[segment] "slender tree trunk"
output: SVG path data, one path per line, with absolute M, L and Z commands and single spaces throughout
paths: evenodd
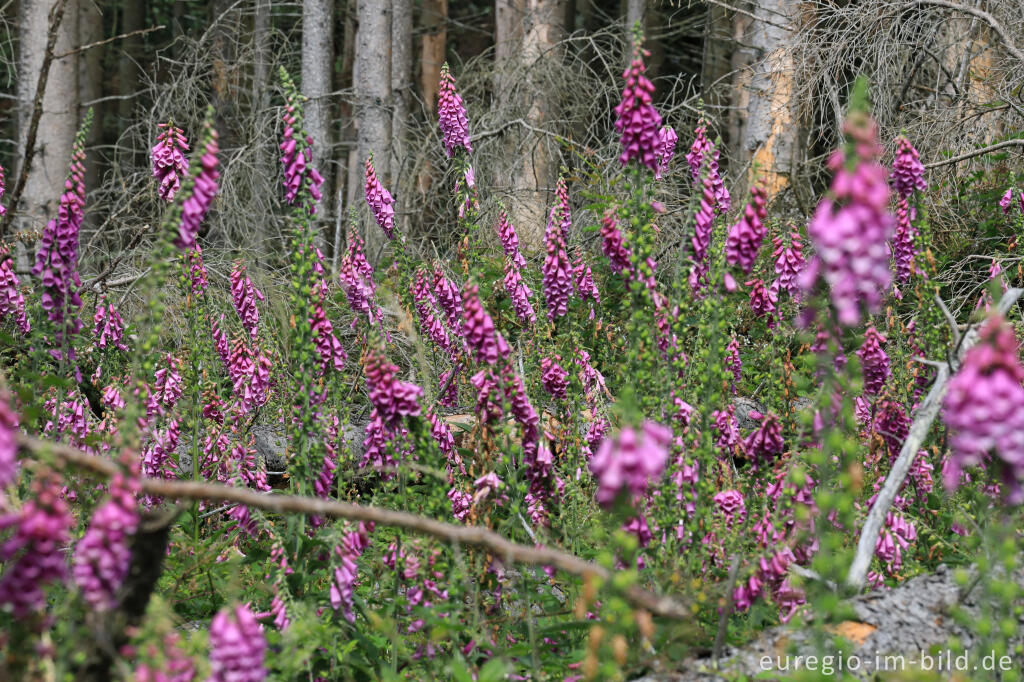
M 796 91 L 793 79 L 792 33 L 784 24 L 794 21 L 799 10 L 799 0 L 759 0 L 750 8 L 757 19 L 737 16 L 737 43 L 751 46 L 750 62 L 740 65 L 738 99 L 734 104 L 734 110 L 746 112 L 746 116 L 737 120 L 734 153 L 742 168 L 750 163 L 749 181 L 760 178 L 770 198 L 787 187 L 796 168 L 799 154 L 799 127 L 795 111 Z
M 103 102 L 94 102 L 103 96 L 103 48 L 94 48 L 81 53 L 79 60 L 78 82 L 79 86 L 79 103 L 78 120 L 82 119 L 90 106 L 94 111 L 94 121 L 86 139 L 87 148 L 96 147 L 102 139 Z M 95 3 L 86 0 L 79 3 L 79 44 L 83 45 L 101 41 L 104 36 L 103 17 Z M 86 161 L 85 185 L 88 191 L 99 186 L 100 168 L 96 154 L 87 154 Z
M 636 23 L 640 22 L 641 26 L 644 26 L 645 16 L 647 9 L 647 4 L 646 0 L 626 0 L 626 24 L 627 32 L 631 32 Z
M 269 37 L 271 26 L 271 0 L 255 0 L 255 11 L 253 25 L 254 63 L 253 67 L 254 105 L 261 110 L 269 106 L 270 96 L 268 88 L 270 81 L 270 72 Z
M 446 59 L 448 0 L 422 0 L 418 32 L 421 34 L 421 44 L 419 66 L 419 84 L 426 115 L 428 120 L 436 118 L 436 108 L 441 66 Z M 417 179 L 417 188 L 420 193 L 426 193 L 433 182 L 433 170 L 428 160 L 421 169 Z
M 404 234 L 408 234 L 409 224 L 409 214 L 405 198 L 408 194 L 407 189 L 402 181 L 407 175 L 406 171 L 409 165 L 406 148 L 406 140 L 409 111 L 409 93 L 412 86 L 412 31 L 413 25 L 412 0 L 392 0 L 392 9 L 391 43 L 392 47 L 391 63 L 392 113 L 391 119 L 392 137 L 392 177 L 396 202 L 396 215 L 398 227 Z
M 133 36 L 122 40 L 118 64 L 120 91 L 122 95 L 130 95 L 138 91 L 139 81 L 139 61 L 141 57 L 143 43 L 141 36 Z M 121 32 L 126 33 L 142 29 L 145 21 L 145 13 L 147 2 L 143 0 L 128 0 L 122 4 Z M 132 118 L 136 101 L 134 97 L 119 100 L 118 115 L 123 125 L 127 125 Z M 85 4 L 91 4 L 91 0 L 84 0 Z
M 358 8 L 358 26 L 355 61 L 355 70 L 358 77 L 355 89 L 356 95 L 359 161 L 364 162 L 372 153 L 377 174 L 381 181 L 390 187 L 391 179 L 391 116 L 388 108 L 391 92 L 391 0 L 361 1 Z M 367 230 L 365 238 L 370 258 L 375 259 L 385 241 L 383 233 L 375 224 Z
M 302 92 L 308 99 L 305 105 L 305 121 L 307 131 L 314 141 L 313 148 L 314 163 L 325 179 L 326 190 L 322 202 L 321 220 L 331 214 L 333 175 L 330 160 L 333 147 L 329 114 L 330 109 L 328 95 L 332 90 L 334 51 L 334 0 L 303 0 L 302 58 Z M 321 228 L 317 233 L 317 244 L 322 250 L 327 242 L 325 234 Z
M 357 195 L 357 179 L 362 177 L 359 163 L 358 140 L 355 116 L 355 107 L 350 99 L 346 98 L 339 101 L 339 117 L 342 122 L 341 139 L 347 144 L 338 156 L 344 159 L 343 174 L 339 176 L 337 184 L 339 200 L 339 207 L 344 205 L 344 214 L 339 209 L 339 217 L 343 225 L 339 225 L 336 234 L 334 257 L 336 264 L 344 245 L 343 226 L 348 222 L 348 208 L 356 205 Z M 350 0 L 346 8 L 343 29 L 342 64 L 340 78 L 340 85 L 355 91 L 358 81 L 355 74 L 355 50 L 357 30 L 356 23 L 358 4 L 357 0 Z M 345 197 L 344 202 L 340 200 L 341 195 Z
M 543 129 L 558 106 L 557 93 L 550 92 L 543 77 L 546 61 L 561 58 L 553 48 L 563 36 L 566 16 L 564 0 L 499 0 L 496 6 L 496 52 L 499 78 L 503 79 L 498 88 L 499 98 L 514 98 L 519 101 L 505 101 L 501 105 L 511 111 L 523 111 L 523 116 L 530 129 Z M 509 208 L 513 224 L 517 227 L 521 247 L 530 253 L 542 249 L 547 210 L 556 172 L 555 149 L 549 136 L 521 126 L 508 136 L 514 143 L 509 155 L 516 159 L 511 175 L 513 199 Z M 514 93 L 511 87 L 513 77 L 522 80 L 522 90 Z
M 9 210 L 20 210 L 21 214 L 15 224 L 15 230 L 40 230 L 55 215 L 69 167 L 72 145 L 78 122 L 78 54 L 61 59 L 53 59 L 48 82 L 42 102 L 42 111 L 36 141 L 36 151 L 27 179 L 20 207 L 9 206 Z M 20 32 L 18 63 L 18 159 L 24 159 L 27 130 L 32 113 L 37 81 L 44 57 L 49 28 L 50 0 L 21 0 L 18 19 Z M 76 0 L 69 0 L 59 30 L 54 50 L 56 54 L 73 49 L 78 33 L 78 4 Z M 18 268 L 25 271 L 28 266 L 28 252 L 19 247 Z

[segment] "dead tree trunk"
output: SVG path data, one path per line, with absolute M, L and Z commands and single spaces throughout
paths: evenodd
M 526 124 L 509 135 L 511 145 L 510 156 L 516 160 L 511 173 L 512 194 L 510 216 L 518 231 L 521 247 L 528 252 L 538 252 L 543 246 L 546 211 L 555 177 L 557 153 L 550 136 L 535 131 L 544 129 L 557 107 L 557 96 L 546 87 L 545 74 L 549 61 L 559 59 L 557 51 L 553 49 L 564 35 L 566 14 L 564 0 L 504 0 L 496 6 L 496 54 L 499 61 L 498 72 L 504 81 L 499 88 L 499 96 L 519 100 L 502 103 L 510 110 L 523 110 Z M 521 88 L 510 88 L 512 77 L 523 84 Z
M 441 68 L 446 59 L 448 0 L 423 0 L 420 13 L 419 27 L 418 31 L 421 35 L 421 45 L 419 65 L 419 84 L 426 115 L 429 120 L 436 116 L 437 99 Z M 424 194 L 433 182 L 433 171 L 428 160 L 420 171 L 417 180 L 417 190 Z
M 135 97 L 126 97 L 135 93 L 138 89 L 139 81 L 138 77 L 141 54 L 143 45 L 141 36 L 134 36 L 123 39 L 122 52 L 118 61 L 118 75 L 121 94 L 127 96 L 119 101 L 118 110 L 118 116 L 124 126 L 131 120 L 135 103 Z M 123 3 L 121 18 L 121 32 L 128 33 L 142 29 L 145 19 L 146 2 L 142 0 L 136 0 Z
M 55 213 L 68 171 L 72 145 L 78 122 L 78 55 L 72 55 L 52 62 L 43 99 L 33 161 L 29 169 L 20 206 L 8 208 L 21 214 L 15 224 L 15 230 L 40 230 Z M 22 0 L 19 6 L 20 39 L 18 61 L 18 159 L 24 159 L 27 130 L 31 119 L 37 81 L 43 63 L 49 29 L 49 13 L 52 3 L 48 0 Z M 73 48 L 78 31 L 78 9 L 76 0 L 69 0 L 57 34 L 54 53 L 59 54 Z M 19 248 L 18 269 L 26 270 L 28 266 L 28 253 Z
M 102 139 L 103 103 L 97 101 L 103 96 L 103 49 L 94 48 L 81 53 L 78 66 L 79 106 L 77 117 L 81 120 L 89 107 L 94 109 L 95 118 L 86 138 L 86 148 L 98 146 Z M 79 8 L 79 44 L 84 45 L 100 41 L 104 36 L 103 17 L 97 6 L 92 2 L 81 2 Z M 98 159 L 95 154 L 88 154 L 85 161 L 85 187 L 90 190 L 98 186 L 100 174 Z
M 321 203 L 323 208 L 319 215 L 321 220 L 331 214 L 333 175 L 330 163 L 332 144 L 331 128 L 329 124 L 329 110 L 328 93 L 332 92 L 332 80 L 334 53 L 334 26 L 333 0 L 303 0 L 303 16 L 301 76 L 302 94 L 309 99 L 305 104 L 305 121 L 307 132 L 313 139 L 313 153 L 314 163 L 325 179 L 326 192 Z M 326 236 L 321 226 L 316 232 L 316 243 L 319 248 L 324 249 L 326 242 Z
M 356 78 L 355 84 L 359 158 L 360 164 L 373 153 L 377 176 L 389 187 L 391 180 L 391 117 L 388 107 L 391 90 L 391 0 L 380 0 L 376 2 L 366 1 L 359 3 L 355 64 Z M 385 235 L 374 224 L 365 236 L 369 257 L 375 260 L 384 243 Z
M 788 186 L 798 161 L 799 151 L 799 128 L 796 113 L 796 92 L 793 78 L 792 27 L 799 9 L 799 0 L 759 0 L 747 6 L 752 16 L 736 13 L 734 36 L 737 46 L 732 66 L 736 70 L 734 111 L 738 113 L 730 129 L 734 154 L 740 168 L 749 168 L 748 180 L 761 179 L 770 199 Z
M 408 188 L 398 185 L 407 175 L 405 171 L 410 165 L 406 154 L 405 139 L 409 113 L 409 93 L 412 86 L 412 37 L 413 17 L 411 0 L 392 0 L 391 53 L 391 65 L 392 113 L 391 117 L 392 139 L 392 176 L 396 200 L 396 214 L 399 230 L 404 234 L 408 234 L 408 212 L 405 198 L 408 194 Z

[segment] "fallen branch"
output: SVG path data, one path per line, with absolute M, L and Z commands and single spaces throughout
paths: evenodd
M 948 387 L 948 381 L 959 367 L 968 350 L 976 344 L 979 338 L 977 325 L 973 325 L 958 339 L 956 353 L 947 365 L 939 365 L 936 377 L 932 387 L 918 410 L 897 458 L 865 521 L 858 543 L 857 551 L 848 573 L 846 581 L 847 585 L 858 590 L 863 588 L 882 524 L 896 496 L 903 485 L 910 468 L 937 415 Z M 1004 316 L 1024 293 L 1024 289 L 1014 288 L 1007 291 L 996 307 L 1000 314 Z M 958 334 L 954 320 L 951 324 L 954 335 Z M 941 305 L 945 313 L 945 305 Z
M 53 59 L 58 30 L 65 12 L 67 0 L 57 0 L 49 14 L 50 24 L 44 56 L 36 86 L 32 112 L 26 136 L 24 156 L 18 176 L 9 200 L 9 210 L 0 220 L 0 240 L 4 237 L 12 222 L 25 187 L 35 152 L 36 140 L 43 106 L 43 99 Z
M 326 499 L 288 495 L 259 493 L 247 488 L 217 484 L 143 477 L 140 482 L 142 492 L 167 499 L 203 500 L 219 503 L 238 503 L 251 508 L 280 513 L 293 513 L 371 522 L 381 525 L 401 528 L 437 538 L 453 544 L 484 548 L 505 561 L 533 565 L 553 566 L 567 573 L 585 578 L 593 576 L 607 582 L 614 575 L 609 569 L 571 554 L 548 547 L 534 547 L 515 543 L 486 528 L 451 524 L 405 512 Z M 49 454 L 66 463 L 112 478 L 119 470 L 118 465 L 113 461 L 64 445 L 53 443 L 20 433 L 17 441 L 21 448 L 36 453 Z M 678 620 L 690 620 L 692 613 L 686 605 L 670 597 L 661 596 L 637 586 L 628 586 L 622 594 L 635 606 L 646 610 L 655 615 Z
M 994 152 L 1000 149 L 1016 146 L 1024 146 L 1024 139 L 1012 139 L 970 151 L 960 155 L 932 163 L 924 164 L 924 167 L 929 169 L 957 163 L 972 158 Z

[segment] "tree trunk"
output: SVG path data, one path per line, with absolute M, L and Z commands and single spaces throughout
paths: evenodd
M 121 95 L 131 95 L 137 91 L 139 84 L 138 75 L 143 43 L 141 35 L 122 39 L 121 46 L 121 53 L 118 60 L 118 70 Z M 144 28 L 146 0 L 130 0 L 123 3 L 122 8 L 121 32 L 126 33 L 139 30 Z M 127 125 L 131 121 L 136 101 L 135 97 L 127 97 L 119 101 L 118 116 L 121 120 L 122 125 Z M 86 4 L 91 4 L 91 0 L 85 0 Z
M 441 66 L 446 59 L 448 0 L 423 0 L 421 12 L 420 31 L 422 35 L 420 66 L 420 87 L 424 103 L 428 114 L 435 114 Z
M 749 181 L 759 179 L 763 183 L 770 199 L 787 187 L 797 166 L 799 152 L 797 119 L 795 111 L 796 93 L 793 80 L 792 31 L 784 26 L 792 26 L 799 8 L 799 0 L 759 0 L 750 8 L 756 19 L 737 14 L 735 35 L 737 44 L 749 46 L 749 52 L 737 48 L 738 59 L 734 60 L 734 68 L 738 68 L 735 110 L 744 113 L 735 121 L 734 153 L 740 168 L 750 165 Z M 748 55 L 751 60 L 742 63 Z
M 626 24 L 627 32 L 631 32 L 636 23 L 640 22 L 642 28 L 644 26 L 647 0 L 626 0 Z
M 500 82 L 497 89 L 500 98 L 506 98 L 500 105 L 508 111 L 523 111 L 525 120 L 532 129 L 543 129 L 557 107 L 557 94 L 549 91 L 543 78 L 546 60 L 560 58 L 553 48 L 563 36 L 566 16 L 564 0 L 499 0 L 496 4 L 496 57 Z M 511 174 L 513 197 L 509 207 L 510 217 L 519 234 L 521 247 L 529 253 L 542 250 L 547 210 L 555 177 L 555 150 L 549 136 L 519 126 L 508 136 L 513 145 L 509 156 L 516 159 Z M 523 79 L 522 90 L 513 90 L 511 78 Z M 508 101 L 514 96 L 520 101 Z
M 102 138 L 103 102 L 95 102 L 103 96 L 103 48 L 93 48 L 81 53 L 79 60 L 78 80 L 79 90 L 79 108 L 77 116 L 80 121 L 90 107 L 94 109 L 94 120 L 86 139 L 86 148 L 93 148 L 100 144 Z M 100 41 L 104 36 L 103 17 L 96 5 L 92 2 L 86 1 L 79 4 L 79 44 L 84 45 Z M 97 188 L 100 180 L 100 168 L 96 154 L 88 154 L 85 161 L 85 185 L 88 191 Z
M 337 182 L 338 208 L 332 258 L 336 271 L 345 243 L 345 232 L 347 228 L 349 207 L 355 206 L 358 197 L 357 182 L 362 176 L 358 156 L 358 141 L 353 102 L 347 98 L 339 100 L 338 117 L 343 123 L 340 138 L 346 145 L 338 156 L 345 160 Z M 343 26 L 342 64 L 339 82 L 341 86 L 354 90 L 357 82 L 355 75 L 355 63 L 356 23 L 358 4 L 357 0 L 350 0 L 346 8 Z
M 409 222 L 409 213 L 404 199 L 408 194 L 405 187 L 400 187 L 399 182 L 406 177 L 409 163 L 405 146 L 409 112 L 409 93 L 412 86 L 412 34 L 413 20 L 411 0 L 392 0 L 393 11 L 391 31 L 392 45 L 391 68 L 392 108 L 391 124 L 392 132 L 392 174 L 396 203 L 395 207 L 398 229 L 404 234 L 408 234 Z
M 78 55 L 52 61 L 43 101 L 33 161 L 28 173 L 20 207 L 9 206 L 9 210 L 19 210 L 21 214 L 15 224 L 15 230 L 41 230 L 50 217 L 55 216 L 68 172 L 72 146 L 78 123 Z M 22 0 L 19 7 L 18 25 L 20 30 L 18 93 L 18 163 L 23 163 L 27 132 L 32 114 L 35 91 L 45 52 L 49 28 L 50 0 Z M 78 0 L 68 0 L 55 45 L 55 55 L 73 49 L 78 33 Z M 18 268 L 24 270 L 28 268 L 28 253 L 19 248 Z
M 331 214 L 333 176 L 330 160 L 333 147 L 329 117 L 329 106 L 328 95 L 332 90 L 334 51 L 333 24 L 333 0 L 303 0 L 302 56 L 301 77 L 302 92 L 308 99 L 305 105 L 305 121 L 307 132 L 313 139 L 313 152 L 314 164 L 324 177 L 326 190 L 322 200 L 321 220 Z M 317 229 L 316 245 L 323 250 L 327 241 L 323 229 Z
M 358 77 L 355 86 L 357 114 L 359 162 L 363 163 L 372 153 L 378 178 L 387 186 L 391 184 L 391 117 L 388 107 L 391 91 L 391 0 L 359 2 L 355 70 Z M 365 237 L 370 259 L 376 259 L 385 239 L 383 232 L 375 224 L 367 230 Z
M 436 120 L 437 112 L 437 99 L 441 67 L 446 59 L 448 0 L 422 0 L 419 25 L 419 32 L 421 36 L 421 47 L 419 65 L 419 80 L 420 90 L 427 120 Z M 417 188 L 420 193 L 427 192 L 433 181 L 433 170 L 428 159 L 424 164 L 417 178 Z
M 270 52 L 268 43 L 271 24 L 271 0 L 255 0 L 255 10 L 253 26 L 254 63 L 253 67 L 254 105 L 261 111 L 269 106 L 270 96 L 268 88 L 270 80 Z

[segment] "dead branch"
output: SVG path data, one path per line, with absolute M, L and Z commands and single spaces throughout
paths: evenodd
M 1024 139 L 1012 139 L 981 148 L 950 158 L 926 164 L 924 164 L 925 168 L 934 168 L 961 162 L 968 159 L 994 152 L 1000 149 L 1017 146 L 1024 146 Z
M 62 59 L 88 50 L 97 47 L 119 40 L 164 29 L 166 25 L 159 25 L 122 34 L 81 46 L 54 56 L 54 59 Z
M 917 412 L 895 462 L 865 521 L 858 544 L 856 555 L 851 565 L 846 579 L 847 585 L 859 590 L 863 587 L 882 524 L 897 494 L 902 487 L 911 466 L 937 415 L 948 386 L 948 380 L 959 367 L 968 350 L 976 344 L 979 338 L 977 325 L 973 325 L 962 337 L 955 357 L 951 359 L 951 366 L 940 365 L 934 384 Z M 1024 293 L 1024 289 L 1014 288 L 1006 292 L 997 306 L 1000 314 L 1005 315 Z M 954 324 L 953 333 L 958 333 Z
M 202 500 L 219 503 L 237 503 L 250 507 L 278 513 L 294 513 L 369 522 L 403 529 L 435 537 L 453 544 L 483 548 L 506 561 L 534 565 L 549 565 L 570 574 L 584 578 L 592 576 L 608 582 L 614 574 L 609 569 L 571 554 L 549 547 L 533 547 L 515 543 L 488 529 L 475 526 L 460 526 L 404 512 L 326 499 L 288 495 L 259 493 L 247 488 L 199 482 L 178 481 L 144 477 L 140 481 L 142 492 L 167 499 Z M 114 461 L 92 455 L 68 446 L 49 442 L 19 433 L 18 442 L 20 447 L 34 453 L 49 454 L 64 462 L 110 478 L 120 470 Z M 622 593 L 631 603 L 656 615 L 677 620 L 689 620 L 692 612 L 684 604 L 670 597 L 661 596 L 637 586 L 629 586 Z

